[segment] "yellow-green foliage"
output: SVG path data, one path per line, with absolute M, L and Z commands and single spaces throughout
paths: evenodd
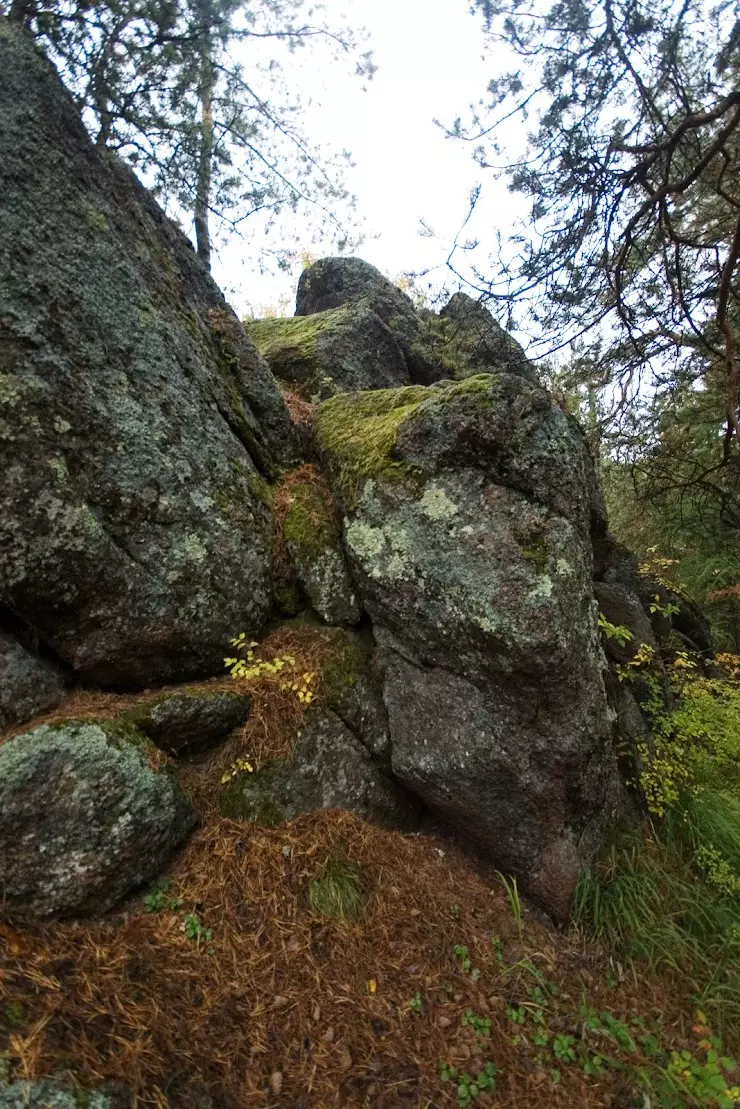
M 649 648 L 620 669 L 620 677 L 628 680 L 637 676 L 648 691 L 647 707 L 650 711 L 653 739 L 640 745 L 641 772 L 640 780 L 650 811 L 662 817 L 670 807 L 709 788 L 740 787 L 740 681 L 727 671 L 722 677 L 705 677 L 699 671 L 695 662 L 685 654 L 679 654 L 668 669 L 675 706 L 669 713 L 661 709 L 660 679 L 651 669 L 653 661 Z
M 380 474 L 386 478 L 398 478 L 413 472 L 409 465 L 393 459 L 392 455 L 399 427 L 430 395 L 429 389 L 421 386 L 409 386 L 404 388 L 338 395 L 323 403 L 317 411 L 316 428 L 320 447 L 338 463 L 342 491 L 350 500 L 357 494 L 359 485 L 364 478 Z
M 228 657 L 223 660 L 233 678 L 248 681 L 257 681 L 265 676 L 280 677 L 279 685 L 282 691 L 294 692 L 301 703 L 307 705 L 311 703 L 315 695 L 311 688 L 317 674 L 311 672 L 297 673 L 296 668 L 296 658 L 290 655 L 277 656 L 271 660 L 262 660 L 254 654 L 258 645 L 256 641 L 246 642 L 246 633 L 241 633 L 230 641 L 242 653 L 244 657 Z
M 616 625 L 607 620 L 606 616 L 600 611 L 598 621 L 598 626 L 602 634 L 607 640 L 612 639 L 621 646 L 624 646 L 634 638 L 632 631 L 624 625 Z M 527 556 L 527 551 L 523 552 L 525 559 Z
M 693 861 L 711 887 L 726 897 L 740 897 L 740 676 L 736 656 L 723 656 L 725 664 L 720 677 L 705 677 L 694 660 L 680 652 L 667 669 L 675 705 L 671 711 L 665 711 L 652 655 L 643 652 L 642 662 L 633 661 L 620 669 L 623 680 L 639 677 L 646 692 L 653 737 L 638 744 L 639 778 L 649 811 L 659 819 L 679 813 L 690 830 Z

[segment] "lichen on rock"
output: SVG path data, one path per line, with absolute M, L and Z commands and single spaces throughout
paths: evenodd
M 0 746 L 0 888 L 7 913 L 38 917 L 89 915 L 106 911 L 128 893 L 156 875 L 196 821 L 193 809 L 167 768 L 161 766 L 161 756 L 141 732 L 125 721 L 67 720 L 19 734 Z

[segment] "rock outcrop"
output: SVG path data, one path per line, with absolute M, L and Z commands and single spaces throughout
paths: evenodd
M 56 73 L 23 35 L 0 19 L 0 500 L 0 617 L 17 638 L 0 633 L 0 729 L 55 707 L 67 681 L 136 690 L 221 672 L 232 635 L 249 644 L 275 615 L 298 612 L 332 643 L 331 657 L 291 757 L 228 773 L 222 807 L 230 816 L 275 823 L 314 808 L 341 806 L 393 827 L 409 827 L 424 804 L 461 829 L 551 915 L 566 920 L 577 880 L 603 839 L 621 799 L 613 732 L 644 742 L 638 698 L 617 688 L 614 668 L 644 642 L 658 649 L 674 635 L 706 652 L 712 645 L 700 613 L 643 576 L 609 536 L 603 497 L 584 435 L 541 386 L 524 351 L 481 304 L 459 292 L 439 314 L 421 309 L 373 267 L 358 259 L 323 258 L 300 277 L 295 318 L 239 323 L 182 235 L 128 170 L 92 146 Z M 101 912 L 159 871 L 193 823 L 192 810 L 150 739 L 172 754 L 217 742 L 248 717 L 249 696 L 184 688 L 140 704 L 119 721 L 74 721 L 33 729 L 0 745 L 0 895 L 9 911 L 39 916 Z M 599 603 L 610 621 L 628 626 L 634 637 L 620 652 L 612 642 L 609 675 L 597 627 Z M 298 438 L 273 372 L 289 388 L 292 410 L 307 413 Z
M 247 321 L 246 327 L 275 374 L 281 380 L 313 401 L 325 399 L 336 393 L 387 388 L 410 384 L 427 384 L 446 379 L 460 380 L 487 370 L 519 375 L 536 384 L 536 371 L 517 342 L 499 326 L 485 306 L 462 293 L 456 294 L 439 314 L 426 310 L 416 311 L 410 298 L 368 263 L 356 258 L 324 258 L 304 271 L 299 282 L 295 317 Z
M 193 689 L 188 687 L 163 694 L 153 700 L 141 703 L 124 714 L 122 719 L 133 725 L 157 746 L 171 754 L 188 753 L 210 747 L 247 721 L 253 701 L 249 694 L 225 690 Z
M 267 361 L 276 377 L 312 401 L 323 400 L 338 392 L 381 388 L 411 384 L 406 360 L 391 330 L 370 307 L 349 305 L 313 315 L 246 321 L 245 325 L 249 335 Z
M 273 377 L 184 237 L 125 166 L 94 148 L 60 79 L 29 40 L 0 20 L 0 273 L 0 600 L 81 678 L 110 686 L 133 687 L 219 671 L 226 639 L 237 627 L 256 634 L 267 617 L 271 601 L 270 550 L 272 523 L 265 480 L 292 454 L 291 422 Z
M 222 812 L 229 817 L 245 819 L 269 826 L 293 819 L 301 813 L 341 807 L 383 827 L 414 828 L 418 812 L 412 800 L 397 783 L 383 773 L 364 747 L 338 716 L 330 711 L 317 709 L 310 712 L 291 758 L 287 761 L 270 763 L 256 773 L 240 772 L 226 787 L 222 801 Z
M 482 375 L 461 383 L 335 397 L 316 412 L 317 441 L 336 493 L 345 509 L 344 542 L 355 583 L 385 657 L 384 700 L 389 713 L 392 768 L 398 780 L 463 829 L 503 867 L 518 874 L 523 888 L 558 917 L 566 916 L 577 879 L 609 822 L 616 803 L 617 787 L 593 597 L 588 468 L 591 464 L 582 434 L 541 390 L 520 378 Z
M 6 911 L 37 917 L 90 915 L 106 911 L 127 894 L 159 873 L 173 851 L 195 824 L 194 811 L 167 769 L 157 769 L 159 752 L 134 727 L 118 722 L 71 720 L 59 724 L 42 726 L 0 744 L 0 900 Z

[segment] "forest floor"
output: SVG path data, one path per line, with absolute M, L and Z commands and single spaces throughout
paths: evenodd
M 296 726 L 295 701 L 275 699 L 275 688 L 262 702 L 257 691 L 251 721 L 215 752 L 180 764 L 180 779 L 199 811 L 202 823 L 162 880 L 102 920 L 38 925 L 24 932 L 0 923 L 0 1065 L 15 1079 L 55 1075 L 88 1091 L 106 1081 L 118 1082 L 134 1093 L 134 1105 L 159 1109 L 238 1109 L 254 1106 L 297 1109 L 486 1106 L 502 1109 L 732 1105 L 734 1101 L 711 1100 L 712 1049 L 703 1018 L 695 1012 L 684 977 L 678 972 L 648 975 L 639 965 L 622 964 L 573 928 L 560 932 L 520 901 L 514 884 L 503 880 L 441 829 L 408 835 L 374 828 L 344 812 L 319 812 L 271 829 L 221 818 L 217 804 L 218 782 L 237 756 L 259 761 L 284 752 L 286 730 Z M 75 694 L 51 717 L 112 715 L 135 699 L 107 694 Z M 300 665 L 312 665 L 304 642 L 275 643 L 296 653 Z

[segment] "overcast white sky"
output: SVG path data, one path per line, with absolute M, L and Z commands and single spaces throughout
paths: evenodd
M 350 149 L 356 164 L 348 179 L 368 236 L 358 253 L 392 277 L 444 263 L 445 243 L 451 242 L 465 215 L 470 188 L 482 178 L 468 145 L 446 139 L 433 118 L 450 121 L 484 93 L 492 65 L 482 59 L 483 41 L 480 19 L 470 15 L 467 0 L 350 0 L 325 0 L 327 23 L 367 28 L 377 72 L 370 83 L 349 75 L 347 62 L 327 66 L 306 50 L 298 53 L 291 75 L 301 93 L 316 100 L 306 117 L 306 130 L 315 144 Z M 244 245 L 236 238 L 214 261 L 214 274 L 238 311 L 259 313 L 282 302 L 282 311 L 290 313 L 300 266 L 294 274 L 267 277 L 258 273 L 253 261 L 246 258 Z M 497 228 L 507 231 L 514 202 L 503 186 L 487 179 L 486 221 L 479 221 L 477 232 L 491 243 Z M 433 227 L 442 242 L 419 236 L 419 222 L 422 217 Z M 332 251 L 324 244 L 305 246 L 319 256 Z

